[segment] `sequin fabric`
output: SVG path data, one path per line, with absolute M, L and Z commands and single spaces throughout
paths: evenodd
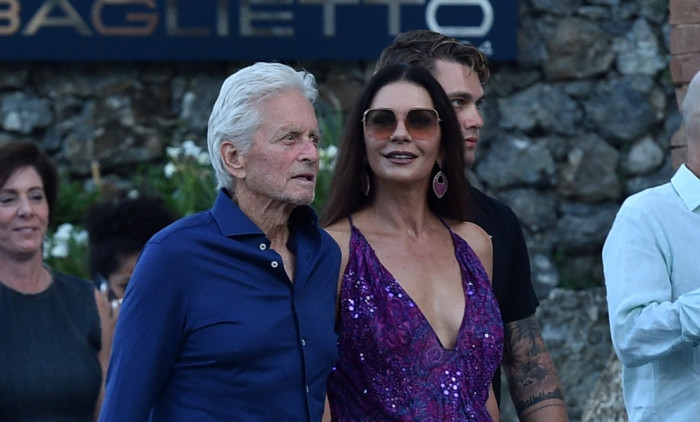
M 501 360 L 503 344 L 503 329 L 498 307 L 485 271 L 473 250 L 461 237 L 451 232 L 456 256 L 461 270 L 466 303 L 465 312 L 454 349 L 444 348 L 422 312 L 378 259 L 370 244 L 351 221 L 350 256 L 342 280 L 338 326 L 339 361 L 332 371 L 328 383 L 328 392 L 333 420 L 345 422 L 374 421 L 492 421 L 485 407 L 492 377 Z

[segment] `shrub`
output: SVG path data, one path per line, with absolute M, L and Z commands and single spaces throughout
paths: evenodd
M 188 139 L 180 144 L 175 144 L 166 148 L 167 162 L 143 165 L 139 167 L 128 184 L 131 188 L 128 193 L 129 196 L 149 195 L 162 197 L 169 208 L 178 216 L 182 217 L 211 207 L 216 196 L 216 183 L 208 153 Z M 43 247 L 45 262 L 55 270 L 89 279 L 87 260 L 88 236 L 82 225 L 85 214 L 92 205 L 109 197 L 100 181 L 99 169 L 94 169 L 92 181 L 70 181 L 67 175 L 62 175 L 61 187 L 54 216 L 54 223 L 48 233 Z M 319 151 L 320 159 L 315 201 L 312 205 L 319 211 L 324 206 L 337 151 L 336 143 L 342 129 L 342 118 L 339 112 L 328 112 L 324 114 L 321 110 L 319 122 L 323 140 L 322 147 Z

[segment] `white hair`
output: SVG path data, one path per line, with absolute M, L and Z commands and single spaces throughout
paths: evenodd
M 700 143 L 700 70 L 691 81 L 689 85 L 681 107 L 681 112 L 683 119 L 683 123 L 687 139 L 690 142 L 696 142 Z
M 232 177 L 225 168 L 220 152 L 220 147 L 223 141 L 231 141 L 241 154 L 245 154 L 251 146 L 254 133 L 262 125 L 264 109 L 259 108 L 259 104 L 269 98 L 288 90 L 298 90 L 313 104 L 318 96 L 315 79 L 313 75 L 305 71 L 297 71 L 287 65 L 276 63 L 259 62 L 239 70 L 227 78 L 223 83 L 218 97 L 214 105 L 209 119 L 207 137 L 209 153 L 217 181 L 217 189 L 226 188 L 232 191 L 235 187 Z

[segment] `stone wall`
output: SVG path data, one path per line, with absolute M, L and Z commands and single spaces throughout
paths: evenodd
M 669 0 L 671 32 L 670 41 L 671 57 L 670 68 L 672 77 L 677 89 L 677 97 L 679 104 L 683 100 L 688 83 L 700 68 L 700 3 L 695 0 Z
M 531 252 L 533 275 L 539 296 L 544 297 L 554 286 L 579 289 L 602 284 L 600 247 L 620 203 L 627 195 L 667 180 L 672 171 L 666 147 L 679 122 L 673 82 L 669 76 L 669 39 L 668 8 L 665 0 L 524 0 L 520 2 L 519 61 L 493 64 L 493 76 L 486 88 L 487 98 L 483 111 L 487 123 L 471 175 L 473 182 L 512 206 L 521 219 Z M 165 144 L 191 139 L 204 146 L 207 116 L 223 78 L 244 63 L 4 63 L 0 70 L 0 142 L 16 139 L 30 139 L 42 144 L 66 170 L 78 178 L 90 175 L 90 162 L 98 161 L 106 177 L 125 178 L 137 163 L 162 160 Z M 373 63 L 312 63 L 295 63 L 317 74 L 325 107 L 345 111 L 373 70 Z
M 470 172 L 471 181 L 512 206 L 521 219 L 531 255 L 533 277 L 542 305 L 538 312 L 545 337 L 563 381 L 572 421 L 580 421 L 587 408 L 601 409 L 604 399 L 589 399 L 587 393 L 594 390 L 612 352 L 607 325 L 600 257 L 601 246 L 620 203 L 631 193 L 667 181 L 672 171 L 667 147 L 680 122 L 676 97 L 698 65 L 698 25 L 700 12 L 697 0 L 658 0 L 520 0 L 519 60 L 492 64 L 493 75 L 486 88 L 487 98 L 483 110 L 487 126 L 483 131 L 475 165 Z M 21 63 L 0 65 L 0 142 L 23 139 L 33 140 L 50 152 L 61 168 L 77 178 L 89 179 L 91 163 L 98 162 L 106 179 L 123 183 L 138 163 L 163 161 L 165 145 L 191 139 L 204 146 L 207 116 L 225 76 L 246 63 Z M 324 109 L 346 110 L 373 70 L 374 63 L 305 63 L 292 63 L 307 68 L 318 77 Z M 503 422 L 513 420 L 505 410 Z M 619 399 L 619 388 L 610 393 Z

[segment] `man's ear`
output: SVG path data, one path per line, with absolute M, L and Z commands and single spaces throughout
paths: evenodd
M 245 160 L 243 156 L 239 151 L 232 141 L 222 141 L 220 148 L 220 152 L 224 166 L 231 175 L 236 179 L 241 179 L 245 178 Z

